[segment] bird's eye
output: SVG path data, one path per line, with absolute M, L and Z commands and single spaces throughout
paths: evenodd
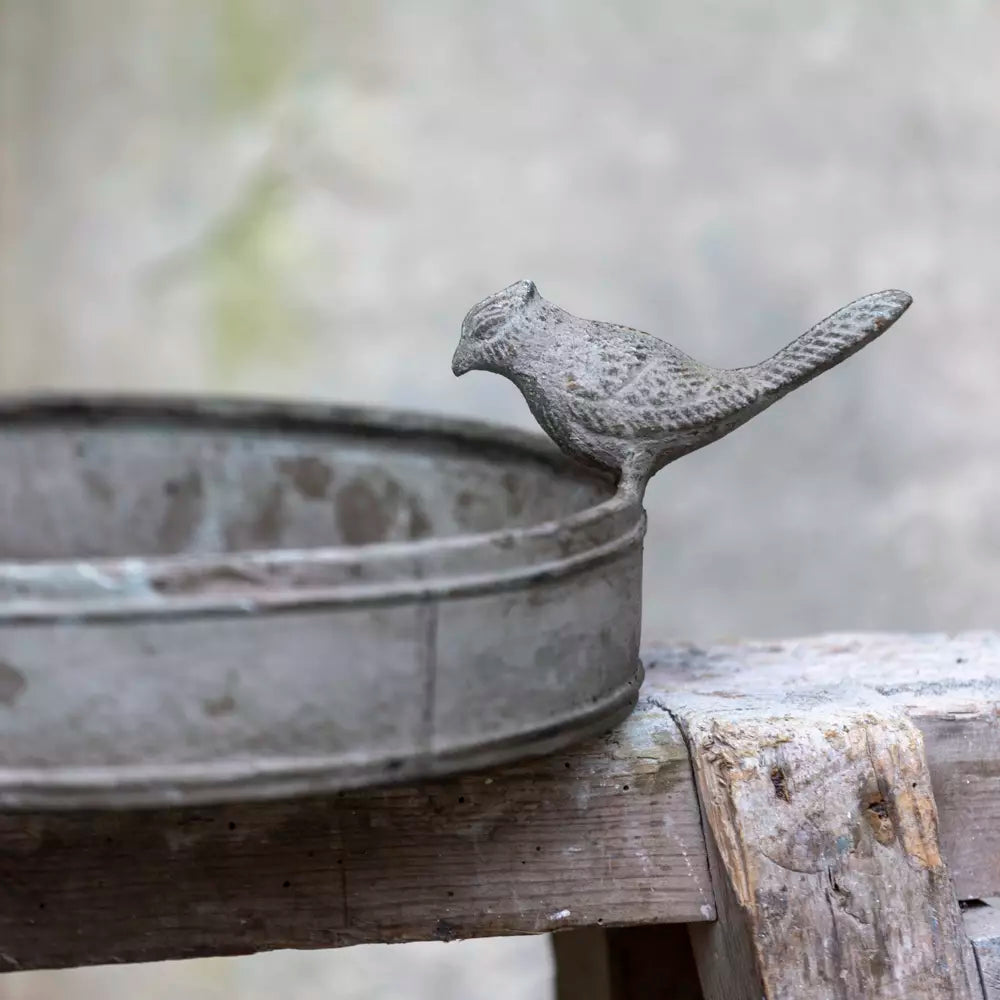
M 475 341 L 483 341 L 488 339 L 502 323 L 504 318 L 502 311 L 495 308 L 484 308 L 471 313 L 467 318 L 464 325 L 464 335 Z

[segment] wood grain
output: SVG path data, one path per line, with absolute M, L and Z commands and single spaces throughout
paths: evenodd
M 965 927 L 974 951 L 976 966 L 984 1000 L 1000 1000 L 1000 910 L 999 906 L 983 903 L 966 909 L 964 916 Z
M 970 899 L 1000 894 L 1000 636 L 843 636 L 698 649 L 687 645 L 647 650 L 648 679 L 637 711 L 614 732 L 561 755 L 444 782 L 336 796 L 192 809 L 133 811 L 8 813 L 0 816 L 0 969 L 34 968 L 242 953 L 287 947 L 328 947 L 366 941 L 437 939 L 712 920 L 715 905 L 699 808 L 686 747 L 672 715 L 696 697 L 719 713 L 745 697 L 776 705 L 791 697 L 815 697 L 896 714 L 920 729 L 938 813 L 940 849 L 960 897 Z M 734 933 L 737 925 L 726 923 L 714 938 Z
M 936 811 L 919 731 L 904 715 L 870 691 L 839 691 L 836 699 L 817 692 L 788 694 L 782 699 L 739 696 L 732 699 L 679 695 L 671 702 L 688 738 L 707 831 L 719 921 L 692 927 L 692 941 L 707 1000 L 973 1000 L 968 949 L 949 871 L 939 851 Z
M 699 816 L 685 745 L 670 715 L 646 702 L 619 731 L 567 754 L 443 783 L 331 797 L 201 809 L 89 813 L 8 814 L 0 817 L 0 962 L 6 970 L 242 953 L 279 948 L 329 947 L 364 941 L 449 940 L 462 937 L 541 932 L 573 926 L 701 920 L 715 916 Z
M 676 691 L 725 700 L 741 694 L 780 700 L 793 691 L 823 690 L 835 695 L 836 688 L 865 689 L 907 715 L 922 732 L 939 818 L 941 851 L 948 862 L 959 898 L 966 899 L 1000 895 L 1000 633 L 982 632 L 952 636 L 883 634 L 835 635 L 701 648 L 689 645 L 651 646 L 646 650 L 647 679 L 643 692 L 665 704 Z
M 961 712 L 924 710 L 910 715 L 923 734 L 934 793 L 939 812 L 941 845 L 953 874 L 960 899 L 972 899 L 1000 894 L 1000 712 L 995 704 L 987 704 Z

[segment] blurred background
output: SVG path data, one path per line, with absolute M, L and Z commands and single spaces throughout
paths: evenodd
M 710 364 L 755 363 L 852 298 L 888 286 L 911 291 L 916 304 L 887 337 L 717 444 L 666 469 L 650 486 L 644 624 L 646 639 L 764 637 L 849 629 L 953 630 L 1000 625 L 1000 335 L 1000 7 L 988 0 L 767 0 L 599 3 L 594 0 L 337 0 L 0 0 L 0 390 L 56 388 L 249 393 L 404 406 L 532 426 L 514 386 L 485 373 L 454 380 L 449 365 L 463 313 L 477 299 L 523 276 L 570 312 L 648 329 Z M 5 975 L 0 998 L 407 998 L 443 1000 L 549 999 L 552 967 L 545 938 L 259 956 L 145 967 Z

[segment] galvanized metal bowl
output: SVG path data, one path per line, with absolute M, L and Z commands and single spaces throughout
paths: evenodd
M 638 659 L 643 513 L 638 499 L 616 496 L 611 482 L 568 461 L 542 437 L 407 413 L 240 401 L 40 398 L 0 404 L 0 808 L 49 808 L 179 804 L 307 793 L 435 776 L 551 751 L 614 724 L 632 709 L 643 673 Z

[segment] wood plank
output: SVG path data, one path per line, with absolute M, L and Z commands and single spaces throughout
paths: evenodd
M 0 817 L 0 965 L 7 970 L 241 953 L 278 948 L 328 947 L 366 941 L 425 940 L 539 932 L 584 925 L 701 920 L 715 915 L 699 814 L 685 744 L 669 714 L 646 700 L 622 729 L 567 754 L 442 783 L 333 797 L 199 809 L 90 813 L 8 814 Z
M 994 905 L 983 902 L 969 908 L 964 913 L 965 927 L 973 949 L 984 1000 L 1000 1000 L 1000 900 L 994 900 Z
M 923 733 L 935 797 L 938 806 L 942 849 L 952 870 L 959 899 L 971 899 L 1000 894 L 1000 713 L 995 705 L 987 704 L 955 713 L 949 710 L 914 713 L 910 716 Z
M 905 715 L 868 689 L 795 692 L 783 697 L 674 695 L 670 703 L 687 734 L 707 831 L 719 921 L 692 927 L 692 940 L 707 1000 L 974 1000 L 970 955 L 950 875 L 938 847 L 936 811 L 919 731 Z
M 283 947 L 325 947 L 352 943 L 541 932 L 567 927 L 663 923 L 712 919 L 714 902 L 697 801 L 685 747 L 667 705 L 677 694 L 705 695 L 722 705 L 747 692 L 765 698 L 843 682 L 907 714 L 922 731 L 940 818 L 940 845 L 963 899 L 1000 894 L 1000 636 L 851 636 L 698 649 L 690 646 L 658 647 L 645 656 L 650 671 L 638 711 L 612 734 L 560 756 L 448 782 L 318 799 L 199 809 L 132 812 L 8 814 L 0 817 L 0 967 L 9 969 L 240 953 Z
M 674 690 L 726 698 L 740 694 L 779 697 L 790 691 L 840 684 L 868 688 L 908 715 L 922 732 L 939 816 L 941 850 L 948 863 L 960 900 L 1000 895 L 1000 633 L 980 632 L 954 636 L 881 634 L 833 635 L 801 639 L 745 643 L 704 648 L 689 645 L 651 646 L 644 652 L 648 678 L 643 693 L 662 702 Z
M 589 928 L 556 932 L 553 936 L 553 946 L 556 963 L 557 1000 L 703 1000 L 696 966 L 687 928 L 679 923 L 633 927 Z

